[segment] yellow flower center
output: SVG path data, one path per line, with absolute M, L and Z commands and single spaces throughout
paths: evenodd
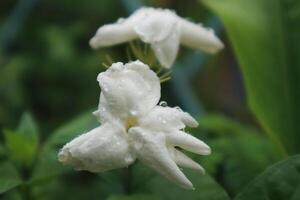
M 136 126 L 137 122 L 138 122 L 137 118 L 133 116 L 129 116 L 127 119 L 126 123 L 125 127 L 126 125 L 126 130 L 127 130 L 132 127 L 135 126 Z

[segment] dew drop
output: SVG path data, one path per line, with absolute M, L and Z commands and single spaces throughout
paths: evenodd
M 123 18 L 119 18 L 117 21 L 117 23 L 122 23 L 126 20 Z
M 125 162 L 127 163 L 131 163 L 133 159 L 132 158 L 130 155 L 126 155 L 124 159 Z
M 179 111 L 183 111 L 182 110 L 179 106 L 176 106 L 175 109 Z
M 160 106 L 165 107 L 167 106 L 167 102 L 165 101 L 161 101 L 159 104 Z
M 131 110 L 130 113 L 131 115 L 136 116 L 137 115 L 137 111 L 135 110 Z

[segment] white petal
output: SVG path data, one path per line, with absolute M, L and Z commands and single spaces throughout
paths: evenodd
M 121 63 L 115 63 L 105 72 L 99 74 L 97 79 L 100 85 L 102 93 L 100 98 L 100 102 L 99 109 L 104 108 L 106 112 L 110 113 L 110 115 L 120 119 L 125 120 L 132 116 L 134 117 L 138 117 L 148 112 L 158 103 L 160 96 L 160 84 L 159 79 L 155 73 L 146 65 L 139 61 L 135 61 L 124 65 Z
M 92 48 L 96 48 L 105 46 L 109 46 L 118 44 L 132 40 L 138 38 L 138 36 L 136 32 L 135 32 L 133 28 L 136 23 L 141 20 L 142 20 L 143 13 L 140 14 L 140 12 L 135 12 L 133 15 L 126 19 L 120 19 L 115 23 L 102 26 L 98 29 L 95 35 L 90 41 L 90 45 Z
M 178 32 L 174 30 L 166 39 L 158 42 L 153 42 L 151 45 L 152 48 L 161 65 L 167 68 L 170 68 L 174 62 L 176 58 L 178 52 L 179 46 L 179 36 Z
M 203 173 L 205 173 L 205 171 L 203 167 L 201 165 L 194 161 L 190 158 L 180 151 L 172 147 L 173 148 L 169 148 L 169 152 L 171 156 L 177 165 L 181 166 L 182 167 L 188 168 L 201 171 Z
M 77 170 L 85 170 L 93 172 L 101 172 L 117 168 L 125 167 L 129 165 L 134 162 L 135 158 L 134 154 L 131 153 L 124 130 L 120 125 L 107 123 L 103 125 L 92 130 L 87 133 L 81 135 L 65 145 L 59 153 L 58 156 L 60 162 L 73 166 Z
M 184 188 L 189 189 L 193 189 L 193 185 L 185 176 L 180 170 L 172 159 L 166 147 L 165 142 L 164 134 L 158 133 L 149 132 L 140 128 L 137 127 L 129 129 L 129 134 L 132 141 L 132 145 L 136 152 L 138 159 L 164 176 L 170 180 Z
M 118 44 L 132 40 L 138 38 L 138 35 L 134 29 L 134 27 L 145 19 L 145 18 L 152 9 L 148 8 L 141 8 L 137 10 L 129 17 L 127 18 L 121 18 L 115 23 L 105 25 L 100 27 L 97 31 L 95 35 L 90 41 L 90 45 L 92 48 L 96 48 L 105 46 L 109 46 Z
M 181 39 L 180 39 L 182 44 L 192 48 L 199 49 L 204 51 L 208 53 L 215 53 L 222 49 L 224 46 L 223 44 L 218 37 L 214 34 L 213 30 L 205 29 L 202 25 L 193 23 L 185 19 L 180 18 L 179 21 L 180 21 L 179 25 L 180 27 Z
M 170 132 L 185 128 L 186 126 L 187 125 L 191 127 L 196 127 L 198 124 L 196 120 L 186 112 L 184 112 L 179 108 L 164 107 L 160 106 L 156 106 L 155 108 L 150 111 L 147 115 L 140 119 L 139 124 L 141 127 L 145 127 L 145 128 L 157 131 L 165 131 Z
M 150 43 L 163 41 L 164 40 L 168 37 L 175 31 L 177 31 L 176 27 L 177 25 L 177 16 L 171 11 L 166 9 L 162 9 L 144 8 L 139 12 L 143 12 L 143 19 L 139 21 L 138 22 L 134 27 L 134 29 L 139 36 L 143 42 Z
M 209 155 L 211 152 L 210 147 L 204 143 L 204 142 L 193 136 L 182 131 L 179 131 L 167 134 L 166 133 L 167 143 L 174 146 L 177 146 L 192 152 L 195 153 L 202 155 Z
M 144 19 L 140 21 L 136 24 L 134 28 L 136 32 L 139 36 L 143 42 L 150 43 L 155 54 L 162 66 L 169 68 L 173 64 L 178 52 L 179 44 L 179 34 L 177 26 L 178 19 L 176 14 L 171 11 L 166 9 L 162 9 L 144 8 L 143 11 L 144 15 Z

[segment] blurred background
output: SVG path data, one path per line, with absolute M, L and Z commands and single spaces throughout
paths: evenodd
M 269 165 L 279 160 L 278 154 L 273 151 L 270 143 L 255 117 L 248 107 L 243 78 L 238 62 L 220 19 L 199 1 L 161 0 L 91 0 L 87 1 L 73 0 L 0 0 L 0 127 L 3 133 L 0 138 L 0 183 L 1 199 L 53 199 L 107 199 L 111 200 L 134 199 L 225 199 L 229 196 L 233 197 L 257 175 Z M 92 174 L 88 172 L 77 172 L 66 166 L 61 166 L 56 160 L 56 154 L 65 142 L 79 134 L 97 125 L 90 113 L 97 108 L 100 91 L 96 78 L 98 73 L 106 69 L 102 65 L 108 55 L 115 61 L 127 62 L 126 51 L 127 44 L 101 49 L 94 52 L 87 43 L 100 25 L 114 22 L 121 17 L 126 17 L 140 6 L 149 6 L 173 9 L 181 16 L 203 24 L 214 29 L 225 44 L 225 49 L 216 55 L 208 55 L 184 48 L 180 49 L 178 60 L 173 68 L 172 79 L 162 85 L 162 100 L 167 101 L 169 106 L 179 106 L 197 118 L 201 127 L 189 131 L 207 143 L 213 148 L 213 155 L 206 157 L 189 155 L 206 167 L 207 175 L 202 175 L 187 169 L 185 172 L 195 185 L 196 191 L 185 191 L 170 183 L 138 162 L 128 169 L 122 169 L 100 174 Z M 16 136 L 20 132 L 29 132 L 29 136 Z

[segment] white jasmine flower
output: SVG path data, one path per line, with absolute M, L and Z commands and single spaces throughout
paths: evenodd
M 208 53 L 215 53 L 223 48 L 223 44 L 214 33 L 212 30 L 204 28 L 201 24 L 196 24 L 186 19 L 180 17 L 173 11 L 166 9 L 143 7 L 134 12 L 131 16 L 126 19 L 119 19 L 117 23 L 101 26 L 97 31 L 95 35 L 90 41 L 91 47 L 95 48 L 114 45 L 135 39 L 140 38 L 143 42 L 151 44 L 151 46 L 155 54 L 162 66 L 169 68 L 174 63 L 179 47 L 179 43 L 189 47 L 202 50 Z
M 131 164 L 137 159 L 139 160 L 170 180 L 183 187 L 189 189 L 193 188 L 192 183 L 187 179 L 178 166 L 186 167 L 204 172 L 203 168 L 198 164 L 181 152 L 177 147 L 202 155 L 206 155 L 210 154 L 210 149 L 206 144 L 195 137 L 183 131 L 186 126 L 195 127 L 199 124 L 188 113 L 184 112 L 178 108 L 173 108 L 165 106 L 157 105 L 160 98 L 160 84 L 159 79 L 155 73 L 146 65 L 139 61 L 135 61 L 124 65 L 121 63 L 115 63 L 106 71 L 99 74 L 97 79 L 101 88 L 99 107 L 94 114 L 102 125 L 86 133 L 79 136 L 64 146 L 58 155 L 60 161 L 66 164 L 72 165 L 76 170 L 87 170 L 93 172 L 101 172 L 117 168 L 125 167 Z

